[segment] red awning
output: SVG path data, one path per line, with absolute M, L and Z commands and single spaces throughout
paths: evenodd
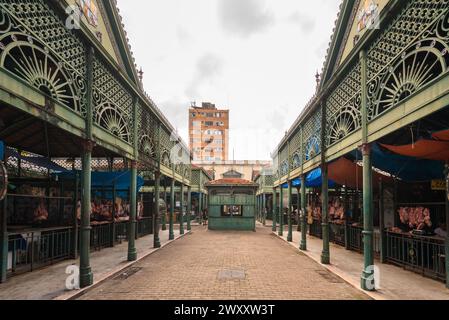
M 381 144 L 381 146 L 389 150 L 394 153 L 405 156 L 423 159 L 442 161 L 449 161 L 449 141 L 422 140 L 420 140 L 413 145 L 395 146 L 389 145 L 385 145 Z
M 344 185 L 350 188 L 355 189 L 363 189 L 363 168 L 355 163 L 345 158 L 340 158 L 340 159 L 330 164 L 328 168 L 329 170 L 329 179 L 333 181 L 339 185 Z M 392 182 L 392 178 L 387 176 L 382 175 L 374 171 L 373 176 L 373 187 L 377 189 L 378 183 L 376 182 L 381 179 L 385 182 Z
M 449 130 L 445 130 L 443 131 L 437 132 L 432 135 L 432 138 L 436 140 L 443 141 L 449 141 Z

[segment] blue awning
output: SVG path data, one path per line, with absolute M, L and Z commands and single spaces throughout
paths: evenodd
M 407 182 L 417 182 L 428 181 L 436 179 L 444 179 L 444 163 L 440 161 L 416 159 L 417 158 L 403 156 L 384 151 L 380 147 L 377 143 L 372 144 L 372 165 L 376 168 L 386 172 Z M 358 159 L 362 159 L 362 154 L 358 150 L 353 153 L 354 156 L 357 155 Z
M 322 173 L 321 168 L 317 168 L 308 174 L 306 178 L 306 188 L 318 188 L 322 186 Z M 301 185 L 301 178 L 297 178 L 292 181 L 292 185 L 295 187 L 300 187 Z M 330 188 L 331 188 L 335 187 L 336 183 L 334 181 L 330 180 L 328 182 Z M 282 186 L 285 189 L 289 188 L 287 183 Z

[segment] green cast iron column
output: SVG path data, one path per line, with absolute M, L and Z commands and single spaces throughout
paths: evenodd
M 288 242 L 292 242 L 293 240 L 293 234 L 292 215 L 292 180 L 288 181 L 288 212 L 287 210 L 288 216 L 287 215 L 288 223 L 288 233 L 287 240 Z
M 174 240 L 175 237 L 174 232 L 174 220 L 175 200 L 175 184 L 174 173 L 171 181 L 170 194 L 170 206 L 169 225 L 169 240 Z
M 278 199 L 277 194 L 277 188 L 273 188 L 273 196 L 272 215 L 272 231 L 275 232 L 277 231 L 277 213 L 278 209 L 277 200 Z
M 284 232 L 284 217 L 283 198 L 283 186 L 281 183 L 280 187 L 280 191 L 279 208 L 279 233 L 278 231 L 279 236 L 283 236 Z
M 166 217 L 167 219 L 166 213 L 164 213 L 161 218 L 162 224 L 162 230 L 165 231 L 167 230 L 167 224 Z M 165 204 L 168 208 L 167 197 L 167 192 L 166 179 L 164 176 L 164 194 L 163 199 L 165 203 Z
M 181 201 L 180 199 L 181 204 L 180 219 L 180 235 L 182 235 L 185 233 L 184 226 L 184 204 L 185 200 L 184 191 L 184 184 L 181 184 L 180 190 L 181 196 Z
M 7 198 L 5 197 L 4 201 L 0 201 L 0 283 L 4 283 L 6 280 L 7 271 L 8 255 L 8 243 L 7 220 Z
M 329 218 L 328 214 L 329 210 L 328 202 L 328 168 L 327 164 L 323 164 L 322 169 L 322 229 L 323 245 L 323 249 L 321 259 L 322 264 L 330 264 L 330 254 L 329 233 L 329 224 L 328 222 Z
M 153 243 L 154 248 L 160 248 L 161 246 L 160 238 L 159 234 L 160 226 L 160 219 L 161 219 L 159 210 L 160 188 L 160 180 L 161 174 L 159 170 L 158 169 L 155 173 L 155 177 L 154 198 L 154 219 L 153 223 L 154 227 L 154 245 Z
M 364 269 L 361 278 L 361 288 L 367 291 L 375 291 L 375 286 L 373 274 L 374 259 L 373 236 L 373 201 L 372 178 L 371 151 L 370 146 L 368 143 L 368 104 L 367 81 L 367 62 L 366 53 L 363 49 L 360 53 L 361 73 L 361 100 L 362 122 L 362 142 L 363 164 L 363 213 L 364 229 L 363 233 L 364 251 Z
M 266 226 L 267 211 L 266 209 L 267 205 L 266 200 L 266 195 L 264 192 L 263 197 L 263 210 L 262 208 L 263 212 L 263 225 Z
M 446 168 L 445 172 L 446 176 L 446 231 L 449 232 L 449 164 L 446 164 Z M 446 260 L 445 258 L 446 266 L 446 286 L 449 290 L 449 241 L 449 237 L 446 237 L 446 243 L 445 250 Z
M 386 242 L 385 224 L 384 209 L 384 185 L 382 179 L 380 179 L 379 182 L 379 213 L 380 235 L 380 261 L 382 264 L 386 263 L 386 247 L 387 249 Z
M 306 201 L 306 176 L 302 174 L 301 179 L 301 235 L 300 250 L 305 251 L 307 250 L 307 222 Z
M 134 159 L 131 163 L 131 181 L 130 204 L 130 214 L 128 228 L 128 261 L 133 261 L 137 260 L 137 251 L 135 245 L 136 236 L 137 220 L 137 171 L 138 149 L 138 125 L 136 120 L 134 120 L 133 127 L 133 132 L 134 140 L 133 138 Z M 133 107 L 133 118 L 137 120 L 138 109 L 137 111 L 138 105 L 137 99 L 135 99 Z
M 364 270 L 362 274 L 361 283 L 362 289 L 369 291 L 374 291 L 375 288 L 373 276 L 374 257 L 373 238 L 374 234 L 373 227 L 373 216 L 372 207 L 373 203 L 372 182 L 371 150 L 369 145 L 364 145 L 363 147 L 363 213 L 364 229 L 363 233 L 364 253 Z
M 203 195 L 201 191 L 199 193 L 198 203 L 198 207 L 199 221 L 200 225 L 202 225 L 203 221 L 203 216 L 202 212 L 203 208 Z
M 93 276 L 90 264 L 90 244 L 91 226 L 90 222 L 91 210 L 91 163 L 92 153 L 94 146 L 92 128 L 93 130 L 93 64 L 94 50 L 90 47 L 87 59 L 87 85 L 86 118 L 86 140 L 83 147 L 82 166 L 83 173 L 82 186 L 82 199 L 81 226 L 80 231 L 81 235 L 80 240 L 80 287 L 83 288 L 87 287 L 93 284 Z
M 191 186 L 189 186 L 187 192 L 187 230 L 190 231 L 191 231 L 191 215 L 192 205 L 191 190 Z
M 130 219 L 128 226 L 128 261 L 133 261 L 137 260 L 137 251 L 135 245 L 135 240 L 137 221 L 137 162 L 132 160 L 131 165 L 131 191 L 130 196 L 131 194 L 130 205 L 130 215 L 129 219 Z

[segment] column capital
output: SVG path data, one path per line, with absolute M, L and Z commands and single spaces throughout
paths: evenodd
M 91 140 L 87 139 L 88 140 L 83 140 L 82 143 L 83 150 L 86 152 L 92 152 L 95 146 L 96 146 L 96 142 L 95 142 Z

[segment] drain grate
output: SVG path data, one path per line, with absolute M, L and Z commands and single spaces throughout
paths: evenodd
M 246 276 L 245 270 L 238 269 L 240 270 L 222 270 L 218 272 L 218 277 L 217 275 L 218 280 L 243 280 L 247 277 Z
M 344 281 L 338 277 L 332 274 L 327 271 L 323 270 L 316 270 L 316 274 L 317 273 L 321 276 L 326 280 L 331 283 L 344 283 Z
M 133 267 L 126 270 L 114 278 L 114 280 L 125 280 L 127 279 L 141 270 L 143 269 L 139 267 Z

